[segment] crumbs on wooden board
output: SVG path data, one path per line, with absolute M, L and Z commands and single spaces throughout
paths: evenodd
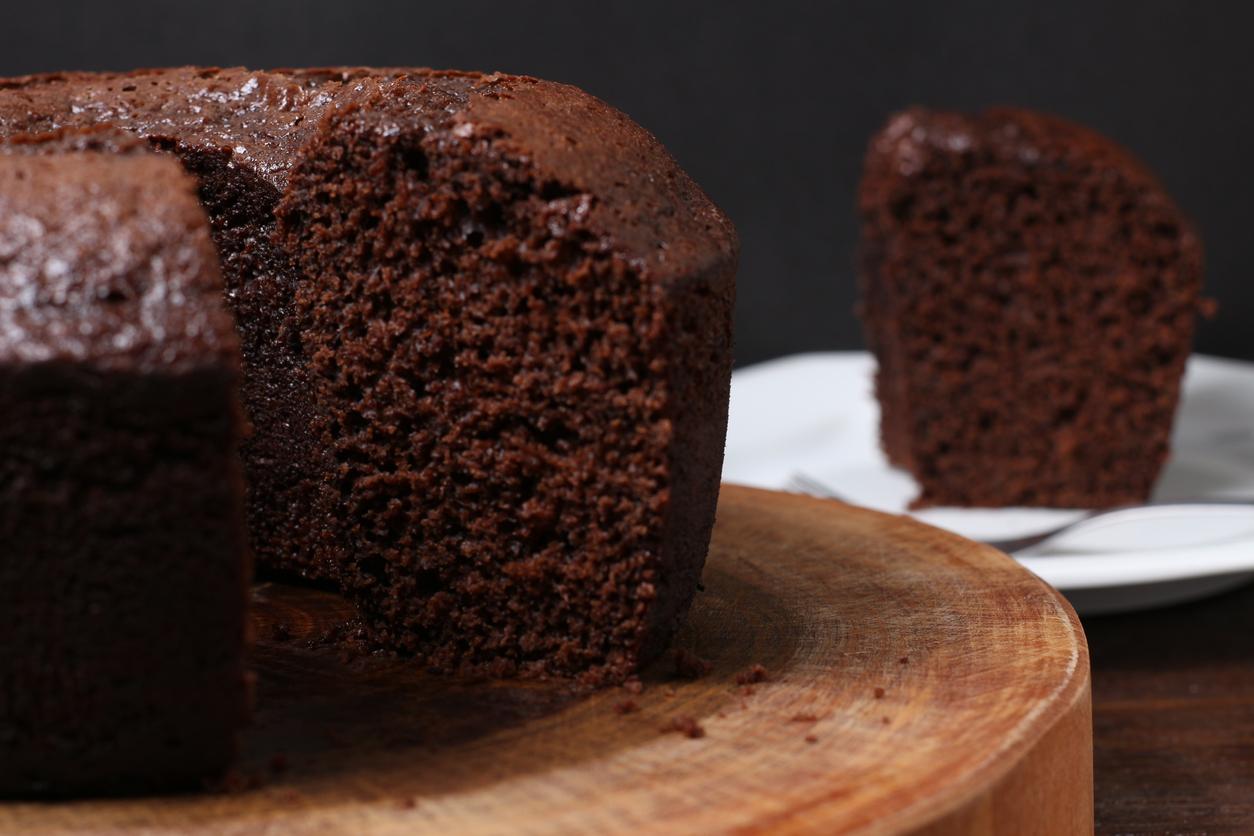
M 634 698 L 629 698 L 614 703 L 613 710 L 618 714 L 626 714 L 640 711 L 641 707 L 639 701 Z
M 697 654 L 685 649 L 680 648 L 675 650 L 674 657 L 674 666 L 676 674 L 681 677 L 689 679 L 696 679 L 707 675 L 712 671 L 713 667 L 711 663 Z
M 737 673 L 734 677 L 734 681 L 739 685 L 745 686 L 766 681 L 770 678 L 769 673 L 765 667 L 759 664 L 754 664 Z
M 679 732 L 692 739 L 697 739 L 705 736 L 705 730 L 692 715 L 684 714 L 675 716 L 660 729 L 661 733 Z

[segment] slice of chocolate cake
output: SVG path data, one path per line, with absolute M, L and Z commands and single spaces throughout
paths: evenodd
M 0 153 L 0 427 L 0 793 L 10 795 L 108 794 L 197 787 L 222 775 L 236 756 L 236 733 L 249 719 L 248 686 L 243 666 L 247 584 L 238 460 L 237 339 L 222 300 L 216 254 L 192 182 L 171 159 L 149 154 L 48 154 Z
M 1199 304 L 1202 250 L 1192 226 L 1145 167 L 1105 137 L 1055 117 L 1002 107 L 974 116 L 915 108 L 896 116 L 871 141 L 859 195 L 863 224 L 861 275 L 865 337 L 879 364 L 875 388 L 882 408 L 882 443 L 891 462 L 911 472 L 922 489 L 915 505 L 1101 507 L 1144 501 L 1167 456 L 1170 430 Z
M 620 681 L 664 646 L 695 593 L 714 518 L 726 420 L 737 243 L 731 225 L 653 137 L 604 103 L 570 87 L 523 77 L 409 70 L 323 70 L 267 73 L 191 68 L 120 75 L 58 75 L 0 81 L 0 135 L 109 123 L 171 153 L 197 177 L 223 263 L 228 298 L 242 334 L 244 402 L 254 430 L 243 446 L 250 538 L 260 562 L 338 583 L 361 604 L 363 634 L 370 643 L 408 653 L 437 669 L 577 676 L 586 684 Z

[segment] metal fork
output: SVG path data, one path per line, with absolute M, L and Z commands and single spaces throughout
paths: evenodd
M 1211 505 L 1215 506 L 1230 505 L 1254 505 L 1250 500 L 1233 500 L 1209 499 L 1202 501 L 1153 502 L 1087 512 L 1084 516 L 1069 523 L 1035 535 L 1003 540 L 984 540 L 978 541 L 1010 554 L 1039 544 L 1097 517 L 1154 507 L 1160 510 L 1173 507 Z M 817 480 L 801 472 L 793 472 L 785 486 L 786 490 L 826 499 L 833 499 L 853 504 L 848 498 L 842 496 Z

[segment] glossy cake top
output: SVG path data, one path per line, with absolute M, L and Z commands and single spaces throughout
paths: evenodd
M 192 367 L 217 362 L 236 351 L 232 321 L 222 305 L 219 273 L 205 215 L 196 200 L 192 183 L 173 160 L 151 154 L 114 154 L 84 153 L 0 153 L 0 361 L 30 363 L 53 361 L 83 362 L 114 370 Z
M 733 226 L 650 133 L 610 106 L 574 87 L 522 76 L 435 71 L 421 68 L 344 68 L 273 71 L 187 67 L 120 74 L 65 73 L 0 80 L 0 137 L 109 124 L 161 145 L 166 142 L 228 153 L 282 192 L 304 145 L 330 120 L 367 112 L 386 117 L 377 121 L 377 130 L 419 130 L 428 135 L 485 143 L 527 165 L 556 186 L 555 192 L 579 192 L 590 196 L 575 205 L 558 207 L 564 215 L 574 215 L 594 237 L 590 244 L 623 253 L 639 269 L 663 280 L 734 259 L 738 246 Z
M 1145 190 L 1147 200 L 1171 204 L 1154 174 L 1137 158 L 1117 142 L 1086 127 L 1051 114 L 1011 107 L 993 107 L 976 114 L 931 109 L 915 106 L 894 115 L 871 140 L 866 159 L 867 178 L 862 182 L 864 208 L 876 176 L 903 184 L 925 176 L 936 167 L 948 168 L 956 156 L 970 158 L 973 163 L 994 164 L 1019 168 L 1026 177 L 1035 168 L 1064 165 L 1079 171 L 1104 169 Z

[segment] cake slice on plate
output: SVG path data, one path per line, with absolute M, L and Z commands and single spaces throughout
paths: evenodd
M 922 490 L 914 505 L 1104 507 L 1144 501 L 1168 455 L 1169 436 L 1200 300 L 1202 249 L 1196 232 L 1148 169 L 1111 140 L 1054 116 L 1008 108 L 991 109 L 976 116 L 915 108 L 897 115 L 871 140 L 859 193 L 863 232 L 860 269 L 866 339 L 879 364 L 875 388 L 882 410 L 881 437 L 889 460 L 912 473 Z

